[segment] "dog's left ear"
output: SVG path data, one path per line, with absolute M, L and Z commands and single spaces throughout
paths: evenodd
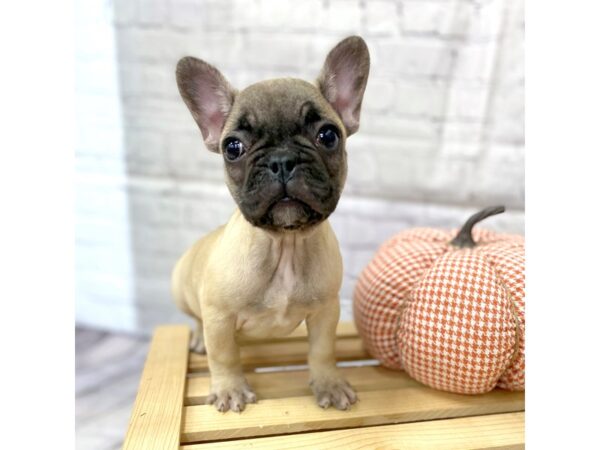
M 323 95 L 338 113 L 346 129 L 348 135 L 355 133 L 359 127 L 361 105 L 368 78 L 370 65 L 369 51 L 366 44 L 360 36 L 351 36 L 341 41 L 329 52 L 321 72 L 317 80 L 317 84 Z

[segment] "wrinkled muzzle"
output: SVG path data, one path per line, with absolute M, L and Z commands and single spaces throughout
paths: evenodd
M 299 150 L 277 149 L 258 156 L 248 162 L 247 176 L 239 195 L 239 206 L 246 219 L 255 226 L 271 229 L 301 229 L 318 223 L 324 220 L 334 211 L 340 196 L 340 191 L 329 175 L 323 162 L 307 151 Z

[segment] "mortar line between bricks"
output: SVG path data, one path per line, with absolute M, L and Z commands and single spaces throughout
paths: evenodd
M 484 114 L 484 128 L 483 126 L 480 142 L 480 155 L 485 158 L 489 153 L 491 141 L 492 117 L 493 108 L 497 92 L 499 79 L 499 70 L 504 53 L 504 44 L 506 37 L 506 32 L 508 20 L 509 9 L 508 4 L 508 0 L 502 0 L 503 6 L 501 21 L 499 30 L 494 61 L 491 68 L 490 81 L 490 85 L 486 101 L 486 106 Z

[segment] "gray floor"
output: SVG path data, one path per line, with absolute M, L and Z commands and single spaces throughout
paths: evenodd
M 113 450 L 121 447 L 126 430 L 149 343 L 149 339 L 82 328 L 76 328 L 76 450 Z

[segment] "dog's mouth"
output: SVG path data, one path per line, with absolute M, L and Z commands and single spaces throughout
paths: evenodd
M 303 201 L 287 194 L 272 203 L 267 212 L 260 220 L 260 226 L 275 230 L 299 230 L 304 229 L 321 222 L 324 218 L 323 214 L 315 210 Z
M 307 204 L 295 198 L 294 198 L 287 195 L 282 198 L 274 202 L 271 207 L 272 208 L 278 207 L 283 208 L 309 207 Z

